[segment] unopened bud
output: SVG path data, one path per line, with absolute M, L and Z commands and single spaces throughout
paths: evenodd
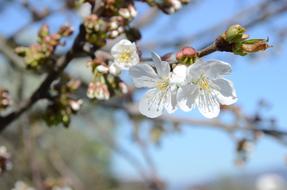
M 108 100 L 110 97 L 110 93 L 108 89 L 107 85 L 101 82 L 91 82 L 88 87 L 87 96 L 92 99 L 97 98 L 95 99 L 102 100 Z
M 120 33 L 116 30 L 114 30 L 109 33 L 109 38 L 112 38 L 113 39 L 119 36 Z
M 109 71 L 112 75 L 116 76 L 120 75 L 121 71 L 121 70 L 118 66 L 113 63 L 112 64 L 111 63 L 109 67 Z
M 194 48 L 190 47 L 185 47 L 180 50 L 180 51 L 176 53 L 176 57 L 177 61 L 182 62 L 180 63 L 190 64 L 194 63 L 197 57 L 197 52 Z
M 100 65 L 96 67 L 97 71 L 101 73 L 108 73 L 109 72 L 109 68 L 103 65 Z
M 269 48 L 270 46 L 267 42 L 267 40 L 261 39 L 249 39 L 251 40 L 246 40 L 239 44 L 235 47 L 233 52 L 236 54 L 243 55 L 249 54 L 250 53 L 254 53 L 259 51 L 263 51 Z
M 81 106 L 83 103 L 83 101 L 81 99 L 77 100 L 70 99 L 69 102 L 70 108 L 71 106 L 72 111 L 76 112 L 80 110 Z
M 246 38 L 246 33 L 244 36 L 245 28 L 238 24 L 234 25 L 233 25 L 228 28 L 224 34 L 224 37 L 227 42 L 232 43 L 236 42 L 242 39 L 242 37 Z M 248 36 L 247 37 L 248 39 Z
M 270 47 L 267 42 L 266 40 L 260 39 L 253 40 L 251 39 L 252 40 L 247 40 L 243 42 L 242 47 L 243 51 L 248 52 L 246 53 L 251 53 L 259 51 L 261 51 L 265 50 Z
M 122 17 L 126 19 L 130 19 L 131 17 L 131 15 L 129 9 L 125 8 L 121 8 L 119 11 L 119 13 Z

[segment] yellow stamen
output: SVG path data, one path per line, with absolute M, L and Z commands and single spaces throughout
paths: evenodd
M 210 90 L 210 86 L 207 79 L 204 75 L 201 75 L 199 79 L 193 82 L 194 84 L 198 85 L 201 90 Z
M 162 80 L 157 82 L 156 87 L 158 90 L 163 91 L 167 89 L 169 85 L 169 80 L 165 79 L 167 80 Z
M 124 62 L 125 63 L 130 62 L 132 55 L 131 51 L 126 51 L 128 50 L 121 52 L 118 57 L 118 59 L 120 62 Z

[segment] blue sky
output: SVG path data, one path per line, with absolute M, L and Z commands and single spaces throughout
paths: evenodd
M 222 175 L 226 175 L 263 170 L 275 167 L 285 167 L 284 158 L 287 154 L 286 148 L 280 145 L 275 141 L 265 138 L 259 141 L 252 154 L 249 163 L 243 168 L 239 168 L 234 165 L 235 151 L 235 146 L 230 137 L 220 131 L 206 128 L 194 128 L 185 126 L 181 133 L 170 135 L 163 138 L 161 147 L 151 146 L 151 151 L 161 177 L 172 184 L 188 183 L 211 179 Z M 286 105 L 287 89 L 286 85 L 287 79 L 287 69 L 286 65 L 287 61 L 286 48 L 286 41 L 280 51 L 275 50 L 278 45 L 272 35 L 272 28 L 281 27 L 283 22 L 287 23 L 287 15 L 285 15 L 275 22 L 249 31 L 255 37 L 270 37 L 270 43 L 274 46 L 274 50 L 266 52 L 260 54 L 259 58 L 254 59 L 232 56 L 226 53 L 215 53 L 204 59 L 221 59 L 233 63 L 233 72 L 230 77 L 234 82 L 237 92 L 239 98 L 238 105 L 242 106 L 243 110 L 248 113 L 254 113 L 258 100 L 263 98 L 272 103 L 272 108 L 266 111 L 266 116 L 275 116 L 278 120 L 280 126 L 287 130 Z M 188 10 L 183 17 L 180 12 L 170 17 L 162 14 L 152 27 L 143 28 L 143 42 L 151 42 L 155 40 L 170 40 L 183 35 L 194 34 L 216 24 L 225 19 L 227 19 L 236 12 L 245 7 L 250 6 L 250 0 L 238 1 L 222 0 L 224 1 L 212 0 L 206 0 L 188 8 Z M 131 123 L 126 119 L 121 119 L 126 116 L 122 113 L 119 113 L 118 142 L 137 156 L 141 157 L 137 147 L 130 139 L 131 129 Z M 28 20 L 22 18 L 26 15 L 15 7 L 13 9 L 5 10 L 5 15 L 13 15 L 16 10 L 20 13 L 5 19 L 13 21 L 17 19 L 17 25 L 13 22 L 0 22 L 0 34 L 6 36 Z M 116 176 L 125 176 L 125 178 L 137 178 L 138 176 L 132 167 L 123 159 L 115 155 L 113 163 L 113 170 Z M 56 16 L 48 22 L 59 25 L 63 22 L 67 22 L 72 21 L 78 24 L 78 20 L 73 20 L 67 16 L 62 17 Z M 179 116 L 184 115 L 190 117 L 197 117 L 202 118 L 196 110 L 189 113 L 176 112 Z M 147 7 L 139 5 L 140 12 L 144 12 Z M 159 51 L 160 54 L 167 53 L 168 49 Z M 175 19 L 176 23 L 170 20 Z M 145 54 L 149 54 L 146 50 Z

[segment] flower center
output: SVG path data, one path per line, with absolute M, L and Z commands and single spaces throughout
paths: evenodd
M 206 77 L 202 74 L 199 79 L 198 79 L 195 81 L 192 82 L 197 85 L 199 85 L 197 86 L 201 89 L 199 90 L 210 90 L 210 86 Z
M 118 60 L 121 62 L 127 63 L 130 62 L 130 61 L 132 57 L 132 52 L 128 50 L 124 50 L 126 51 L 121 52 L 118 57 Z
M 161 80 L 157 82 L 156 87 L 158 90 L 163 91 L 164 91 L 168 88 L 169 84 L 169 80 L 167 79 L 163 79 L 165 80 Z

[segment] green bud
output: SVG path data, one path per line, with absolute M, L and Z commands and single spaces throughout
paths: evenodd
M 227 42 L 232 43 L 240 41 L 243 37 L 246 38 L 246 35 L 243 33 L 246 31 L 245 28 L 238 24 L 234 25 L 233 25 L 228 28 L 224 34 L 224 37 Z
M 243 56 L 248 54 L 253 53 L 260 51 L 263 51 L 271 47 L 268 43 L 268 40 L 262 39 L 250 39 L 248 40 L 242 41 L 242 42 L 235 45 L 234 48 L 233 52 L 236 54 L 241 55 Z

